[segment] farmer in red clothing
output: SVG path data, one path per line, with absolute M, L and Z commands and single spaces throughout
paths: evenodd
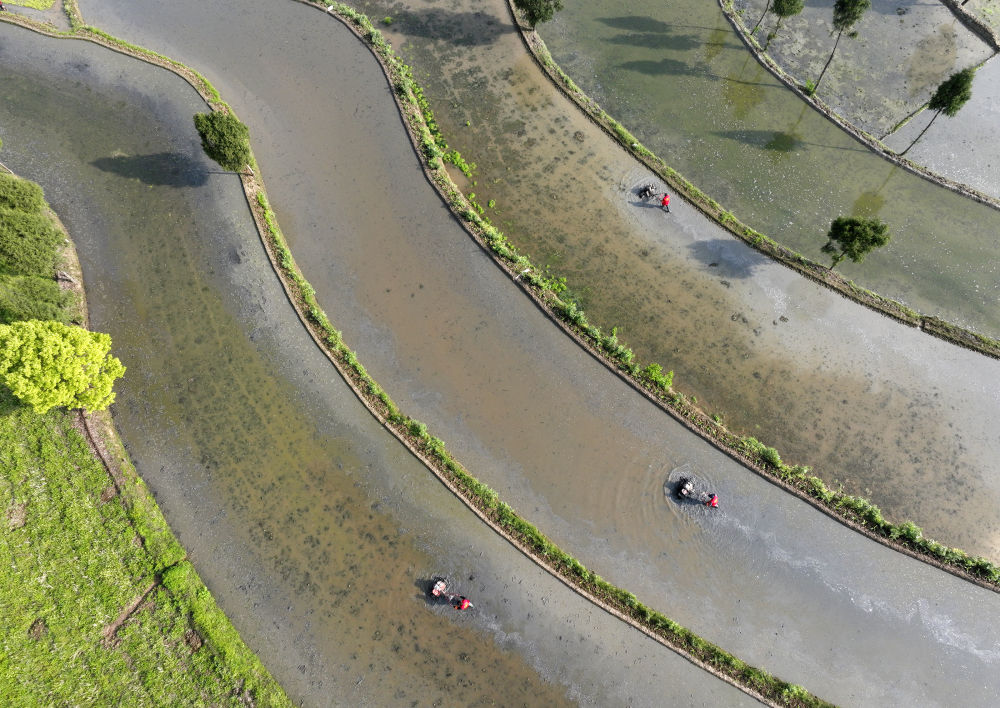
M 669 204 L 670 198 L 669 194 L 664 193 L 661 202 L 661 206 L 666 212 L 670 212 Z
M 709 499 L 704 504 L 713 508 L 718 508 L 718 496 L 715 494 L 711 494 Z
M 456 610 L 465 610 L 472 607 L 472 603 L 464 596 L 459 596 L 454 599 L 454 605 L 453 605 Z

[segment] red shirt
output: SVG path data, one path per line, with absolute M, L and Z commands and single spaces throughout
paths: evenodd
M 670 197 L 668 194 L 664 194 L 661 204 L 663 206 L 667 206 L 669 205 Z

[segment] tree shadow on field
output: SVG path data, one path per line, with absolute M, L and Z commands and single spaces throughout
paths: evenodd
M 630 61 L 617 65 L 620 69 L 637 72 L 651 76 L 698 76 L 705 75 L 705 71 L 699 67 L 690 65 L 684 62 L 666 58 L 658 61 L 644 60 Z
M 513 25 L 506 22 L 501 23 L 495 16 L 482 12 L 451 12 L 435 8 L 423 11 L 401 10 L 390 13 L 393 30 L 408 36 L 447 41 L 451 45 L 470 47 L 487 45 L 496 41 L 501 34 L 512 33 L 515 29 Z
M 665 33 L 676 27 L 714 32 L 718 28 L 695 25 L 686 25 L 675 23 L 667 23 L 648 16 L 621 16 L 619 17 L 612 17 L 598 18 L 597 21 L 610 27 L 633 32 L 651 33 L 656 32 Z
M 771 263 L 771 259 L 733 239 L 711 239 L 692 243 L 688 248 L 693 257 L 708 267 L 713 274 L 721 279 L 740 280 L 752 278 L 758 269 Z
M 146 184 L 154 186 L 189 187 L 203 186 L 207 181 L 210 171 L 206 170 L 203 163 L 182 153 L 172 152 L 162 152 L 146 155 L 103 157 L 95 160 L 90 164 L 105 172 L 109 172 L 131 179 L 137 179 Z
M 684 51 L 701 47 L 705 44 L 702 39 L 692 34 L 671 33 L 657 34 L 644 32 L 619 35 L 606 40 L 608 43 L 629 46 L 635 46 L 653 49 Z
M 803 140 L 798 135 L 781 131 L 757 130 L 732 130 L 730 131 L 713 131 L 716 135 L 767 151 L 782 153 L 788 153 L 799 150 L 808 145 L 829 149 L 851 151 L 868 152 L 867 148 L 848 146 L 842 146 L 830 145 Z

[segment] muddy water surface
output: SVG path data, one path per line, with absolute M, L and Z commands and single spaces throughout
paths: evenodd
M 202 576 L 241 633 L 298 705 L 560 705 L 571 702 L 599 705 L 659 705 L 664 684 L 682 686 L 680 702 L 707 705 L 748 705 L 746 697 L 583 602 L 502 542 L 449 494 L 367 414 L 305 335 L 267 264 L 236 178 L 222 173 L 201 154 L 190 116 L 205 107 L 189 87 L 172 75 L 86 43 L 49 40 L 0 24 L 0 131 L 7 165 L 40 183 L 78 242 L 94 328 L 109 332 L 129 372 L 119 386 L 115 414 L 129 451 Z M 449 575 L 455 589 L 473 596 L 477 611 L 463 614 L 424 601 L 424 582 L 439 571 Z
M 827 262 L 820 250 L 832 219 L 842 215 L 876 216 L 891 225 L 894 241 L 861 264 L 841 264 L 840 270 L 861 284 L 925 312 L 964 324 L 995 337 L 1000 333 L 1000 288 L 992 246 L 994 234 L 1000 232 L 1000 212 L 971 202 L 922 179 L 893 168 L 801 102 L 751 59 L 716 4 L 695 2 L 665 5 L 648 1 L 630 5 L 627 12 L 609 0 L 589 0 L 558 16 L 540 31 L 559 63 L 604 108 L 631 129 L 647 146 L 751 226 L 821 262 Z
M 969 701 L 987 704 L 995 693 L 995 655 L 982 615 L 999 611 L 995 597 L 867 541 L 751 475 L 682 430 L 559 334 L 464 235 L 427 189 L 405 139 L 393 114 L 388 90 L 346 106 L 314 66 L 342 66 L 347 60 L 339 54 L 350 41 L 332 19 L 326 28 L 308 8 L 290 4 L 279 18 L 267 15 L 275 5 L 264 4 L 237 27 L 227 12 L 226 25 L 249 36 L 260 21 L 283 52 L 260 63 L 241 43 L 217 51 L 233 71 L 227 81 L 255 86 L 255 92 L 232 100 L 237 110 L 265 140 L 259 156 L 265 175 L 295 175 L 295 181 L 271 178 L 271 192 L 298 256 L 328 311 L 374 375 L 411 414 L 423 420 L 479 475 L 586 564 L 719 643 L 827 697 L 844 703 L 948 702 L 958 681 L 979 687 Z M 154 26 L 170 36 L 162 41 L 143 28 L 132 5 L 103 5 L 99 23 L 127 37 L 134 31 L 160 51 L 169 42 L 177 58 L 207 54 L 216 11 L 227 6 L 156 6 Z M 723 515 L 673 504 L 662 492 L 672 469 L 688 464 L 728 501 Z M 293 110 L 274 116 L 278 98 L 287 83 L 303 90 Z M 366 141 L 398 159 L 357 161 L 355 141 Z M 730 279 L 757 264 L 719 249 Z M 617 218 L 628 198 L 600 193 L 603 206 Z M 683 231 L 695 216 L 679 211 L 677 225 Z M 837 677 L 828 672 L 831 656 L 843 670 Z M 330 185 L 354 186 L 347 198 Z M 347 73 L 362 72 L 364 62 L 356 62 Z M 377 73 L 361 78 L 376 87 Z M 651 209 L 644 218 L 666 221 Z M 354 132 L 353 113 L 364 130 Z
M 494 198 L 500 206 L 489 214 L 538 261 L 565 275 L 592 318 L 607 329 L 615 325 L 643 359 L 659 361 L 676 372 L 675 384 L 733 427 L 777 447 L 787 460 L 810 465 L 829 482 L 874 499 L 894 519 L 913 518 L 937 539 L 1000 560 L 1000 478 L 995 467 L 1000 441 L 986 422 L 999 412 L 998 363 L 975 357 L 859 310 L 830 294 L 781 274 L 675 200 L 669 219 L 638 203 L 631 191 L 649 176 L 555 92 L 526 55 L 502 3 L 420 9 L 395 4 L 365 5 L 373 17 L 394 17 L 386 31 L 414 65 L 452 144 L 478 164 L 478 184 L 468 186 L 483 204 Z M 742 80 L 724 81 L 725 100 L 741 118 L 775 102 L 779 89 L 729 34 L 723 17 L 697 48 L 699 61 L 729 65 L 739 56 Z M 856 207 L 872 214 L 884 206 L 885 187 L 904 177 L 901 170 L 880 162 L 879 184 L 858 198 Z M 781 172 L 800 145 L 775 139 L 774 148 L 757 153 L 759 167 Z M 716 147 L 697 135 L 678 136 L 698 165 L 716 159 Z M 792 122 L 812 125 L 813 113 L 797 103 Z M 946 499 L 928 491 L 947 483 L 958 492 Z M 461 26 L 459 34 L 440 37 L 442 24 Z M 695 130 L 691 116 L 684 116 L 683 130 Z

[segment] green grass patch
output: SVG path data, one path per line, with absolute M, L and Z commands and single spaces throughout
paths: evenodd
M 290 705 L 283 693 L 235 633 L 187 562 L 178 564 L 183 554 L 142 484 L 135 479 L 123 494 L 117 494 L 108 474 L 73 425 L 74 413 L 59 409 L 40 416 L 0 392 L 0 523 L 4 524 L 0 555 L 0 606 L 5 607 L 0 658 L 0 692 L 6 705 L 239 705 L 238 687 L 266 705 Z M 156 588 L 114 635 L 107 630 L 151 584 Z M 157 575 L 166 568 L 162 586 Z M 172 582 L 180 574 L 185 583 Z
M 9 209 L 29 213 L 41 213 L 45 207 L 43 191 L 39 185 L 31 181 L 18 178 L 12 175 L 0 172 L 0 208 Z
M 33 275 L 52 278 L 55 270 L 58 246 L 62 240 L 62 236 L 48 217 L 42 214 L 12 209 L 0 208 L 0 272 L 22 275 Z
M 31 319 L 44 320 L 54 320 L 67 324 L 71 318 L 69 308 L 73 300 L 72 293 L 61 289 L 54 280 L 33 276 L 16 276 L 0 273 L 0 324 L 8 324 L 12 322 Z

